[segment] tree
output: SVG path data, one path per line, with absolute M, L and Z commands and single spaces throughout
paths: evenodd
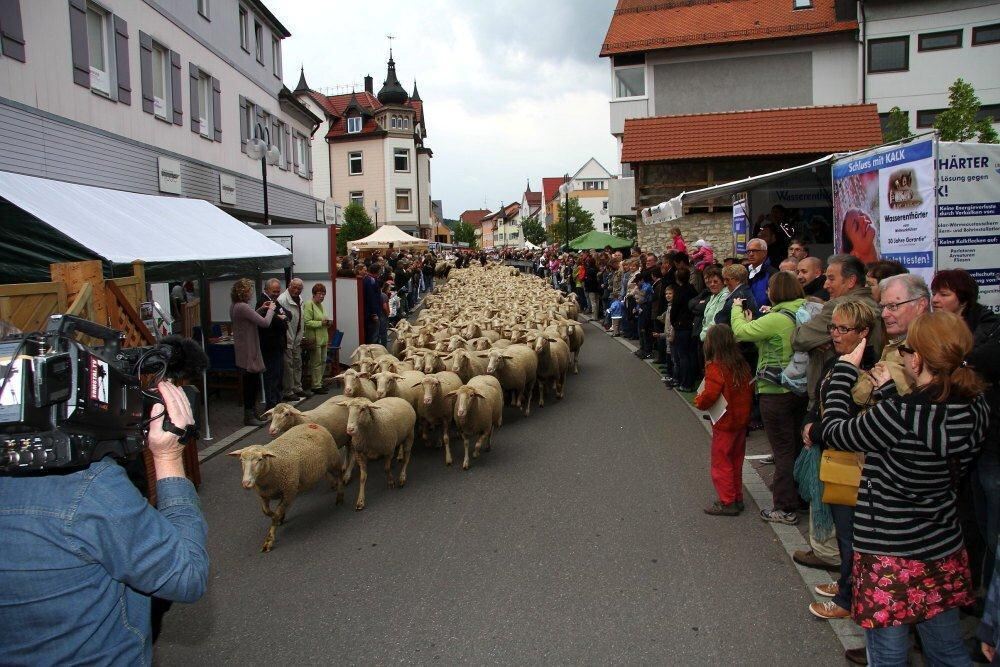
M 577 199 L 570 196 L 568 210 L 570 221 L 569 241 L 593 230 L 594 217 L 592 213 L 583 208 Z M 566 205 L 564 200 L 560 207 L 559 219 L 551 224 L 548 231 L 548 238 L 550 242 L 563 246 L 566 242 Z
M 546 240 L 546 234 L 543 225 L 538 221 L 537 217 L 533 216 L 525 220 L 522 225 L 522 229 L 525 239 L 535 245 L 541 246 Z
M 887 143 L 902 140 L 914 136 L 909 127 L 908 117 L 898 106 L 894 106 L 890 110 L 885 130 L 883 134 L 883 141 Z
M 940 139 L 944 141 L 968 141 L 975 138 L 981 143 L 1000 143 L 1000 137 L 993 127 L 990 117 L 977 119 L 981 109 L 981 103 L 972 85 L 959 78 L 949 87 L 949 108 L 938 115 L 934 123 L 934 128 L 940 131 Z
M 337 237 L 337 250 L 339 255 L 347 254 L 347 242 L 363 238 L 373 233 L 375 229 L 370 218 L 362 205 L 358 203 L 352 203 L 345 208 L 343 213 L 344 221 L 338 230 Z
M 455 226 L 453 232 L 454 239 L 456 243 L 460 242 L 469 244 L 469 248 L 476 248 L 475 228 L 471 225 L 463 221 L 459 221 Z
M 610 227 L 611 234 L 617 237 L 634 241 L 637 239 L 637 225 L 634 219 L 623 217 L 612 217 Z

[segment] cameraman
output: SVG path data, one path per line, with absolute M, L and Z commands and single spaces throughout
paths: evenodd
M 151 664 L 150 596 L 193 603 L 205 592 L 209 561 L 205 546 L 207 529 L 193 484 L 184 476 L 183 448 L 177 435 L 164 431 L 160 416 L 165 408 L 155 405 L 147 441 L 155 469 L 158 509 L 154 509 L 139 493 L 119 464 L 106 458 L 81 470 L 37 476 L 0 476 L 0 534 L 4 535 L 0 558 L 0 665 L 85 663 L 98 664 Z M 191 408 L 182 390 L 164 381 L 157 386 L 172 423 L 181 430 L 194 423 Z

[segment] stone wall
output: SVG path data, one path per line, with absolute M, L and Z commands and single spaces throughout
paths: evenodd
M 674 226 L 680 228 L 689 252 L 693 252 L 695 240 L 703 239 L 711 243 L 716 261 L 721 262 L 723 258 L 734 255 L 734 248 L 732 230 L 732 214 L 729 210 L 715 213 L 702 212 L 690 213 L 675 221 L 645 225 L 640 219 L 637 225 L 639 246 L 643 250 L 660 252 L 666 248 L 671 239 L 669 232 Z

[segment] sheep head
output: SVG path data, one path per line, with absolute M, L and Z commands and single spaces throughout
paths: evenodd
M 441 382 L 439 378 L 428 375 L 423 378 L 420 384 L 422 384 L 424 391 L 422 400 L 424 405 L 431 405 L 435 396 L 440 393 Z
M 357 434 L 361 427 L 371 422 L 375 411 L 383 409 L 365 398 L 356 398 L 344 403 L 348 410 L 348 418 L 346 428 L 346 433 L 352 437 Z
M 448 393 L 446 397 L 454 401 L 454 411 L 456 416 L 461 417 L 465 417 L 473 401 L 478 398 L 486 398 L 477 388 L 464 385 L 458 389 Z
M 273 437 L 277 436 L 298 424 L 302 413 L 295 407 L 285 403 L 279 403 L 273 408 L 261 415 L 266 418 L 270 415 L 271 421 L 268 430 L 269 434 Z
M 245 448 L 228 452 L 228 455 L 240 458 L 242 469 L 242 485 L 244 489 L 250 489 L 254 487 L 258 478 L 267 468 L 267 459 L 274 457 L 276 455 L 265 447 L 260 445 L 252 445 Z
M 352 369 L 348 369 L 343 373 L 339 374 L 334 378 L 342 381 L 344 386 L 344 396 L 353 397 L 360 391 L 360 380 L 369 378 L 368 373 L 356 371 Z

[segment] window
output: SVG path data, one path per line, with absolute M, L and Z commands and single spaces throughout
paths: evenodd
M 111 52 L 109 48 L 109 34 L 110 14 L 98 6 L 87 3 L 87 32 L 91 88 L 106 95 L 111 96 Z
M 982 105 L 976 116 L 977 121 L 987 118 L 991 118 L 991 122 L 995 124 L 1000 122 L 1000 104 L 995 104 L 991 105 Z
M 298 175 L 309 178 L 309 165 L 310 155 L 307 150 L 308 141 L 306 137 L 302 135 L 298 135 L 296 139 L 296 144 L 295 148 L 296 154 L 296 158 L 298 162 Z
M 946 109 L 934 109 L 932 110 L 918 110 L 916 124 L 917 128 L 932 128 L 937 116 Z
M 397 172 L 410 172 L 409 161 L 409 150 L 404 148 L 396 148 L 394 151 L 394 170 Z
M 347 120 L 347 132 L 350 134 L 356 133 L 360 133 L 362 129 L 362 119 L 359 115 L 354 117 L 349 117 Z
M 609 232 L 610 230 L 610 223 L 606 223 L 608 222 L 602 224 L 603 230 L 605 232 Z
M 256 116 L 255 106 L 250 100 L 244 100 L 241 96 L 241 129 L 245 128 L 244 130 L 245 134 L 242 138 L 244 143 L 253 137 L 255 125 L 255 114 Z
M 200 70 L 198 82 L 198 107 L 199 133 L 203 136 L 210 139 L 212 138 L 213 102 L 213 89 L 211 76 Z
M 974 27 L 972 34 L 972 46 L 991 44 L 1000 42 L 1000 23 Z
M 349 193 L 350 204 L 357 204 L 363 207 L 364 205 L 364 191 L 353 191 Z
M 172 92 L 171 83 L 171 62 L 169 50 L 159 44 L 154 42 L 152 46 L 152 65 L 153 87 L 154 115 L 164 120 L 168 120 L 168 110 L 172 110 L 170 97 Z
M 249 53 L 249 15 L 247 9 L 241 6 L 239 8 L 239 20 L 240 42 L 241 48 L 245 51 Z
M 602 201 L 602 211 L 606 214 L 608 210 L 608 205 L 609 205 L 607 200 Z
M 197 0 L 197 9 L 199 14 L 206 19 L 210 19 L 209 0 Z
M 960 28 L 959 30 L 946 31 L 922 34 L 918 35 L 918 51 L 928 51 L 961 48 L 963 36 L 963 32 Z
M 349 175 L 359 175 L 363 173 L 363 169 L 362 152 L 358 151 L 359 152 L 351 152 L 348 154 L 349 170 Z
M 583 182 L 583 190 L 601 190 L 605 189 L 604 181 L 596 180 L 587 180 Z
M 264 47 L 263 28 L 261 24 L 255 21 L 254 26 L 255 52 L 257 61 L 262 65 L 264 64 Z
M 615 98 L 622 98 L 642 96 L 646 95 L 645 86 L 645 65 L 631 67 L 619 68 L 614 69 L 614 83 L 615 87 L 614 94 Z
M 396 201 L 396 212 L 411 212 L 410 194 L 412 192 L 408 189 L 396 189 L 395 193 Z
M 813 7 L 813 0 L 793 0 L 793 9 L 809 9 Z
M 909 36 L 902 36 L 868 41 L 868 73 L 908 71 L 908 54 Z
M 272 68 L 273 74 L 277 77 L 281 78 L 280 42 L 276 37 L 272 37 Z

